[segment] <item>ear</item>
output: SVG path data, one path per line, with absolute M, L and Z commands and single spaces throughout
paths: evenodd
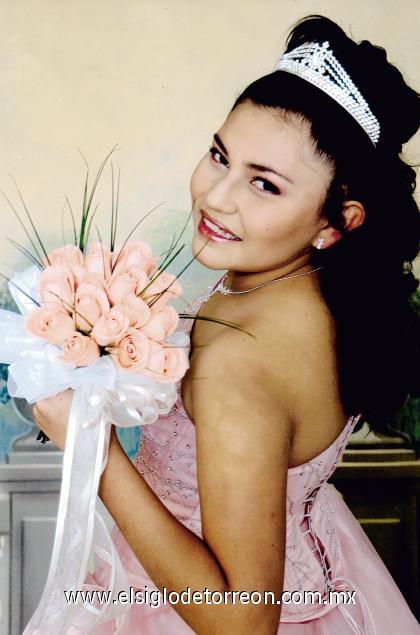
M 342 212 L 347 230 L 350 231 L 363 224 L 365 217 L 365 208 L 361 202 L 353 200 L 343 202 Z M 325 249 L 342 238 L 342 233 L 338 230 L 330 225 L 327 225 L 316 235 L 312 243 L 314 247 Z M 322 239 L 322 243 L 318 242 Z

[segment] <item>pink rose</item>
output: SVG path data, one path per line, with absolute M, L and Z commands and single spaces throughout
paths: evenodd
M 68 245 L 55 249 L 49 255 L 51 265 L 64 267 L 70 270 L 73 276 L 74 282 L 74 289 L 76 289 L 89 274 L 89 272 L 84 266 L 84 256 L 82 251 L 77 247 L 73 245 Z M 43 264 L 49 264 L 43 259 L 46 262 Z
M 152 314 L 149 320 L 141 329 L 144 334 L 151 339 L 158 341 L 162 341 L 166 337 L 173 333 L 178 325 L 179 321 L 179 317 L 177 311 L 171 306 L 167 305 L 155 310 L 155 305 L 153 305 Z
M 47 305 L 51 308 L 55 308 L 59 310 L 63 308 L 68 312 L 71 312 L 74 301 L 74 278 L 70 269 L 66 266 L 57 264 L 53 266 L 49 266 L 41 273 L 39 281 L 39 295 L 42 303 Z
M 94 324 L 105 314 L 109 311 L 110 307 L 109 301 L 105 290 L 98 285 L 84 282 L 77 288 L 75 295 L 75 317 L 77 328 L 86 331 L 90 331 Z
M 183 377 L 189 367 L 189 361 L 185 351 L 172 345 L 168 344 L 161 345 L 151 340 L 150 347 L 150 356 L 146 368 L 142 369 L 142 373 L 164 383 L 175 383 Z
M 68 267 L 70 268 L 74 265 L 83 265 L 83 254 L 81 250 L 74 245 L 69 244 L 58 248 L 54 250 L 48 255 L 48 259 L 51 265 L 58 265 Z M 45 257 L 43 261 L 46 266 L 49 264 Z
M 107 284 L 105 278 L 101 274 L 90 272 L 82 265 L 72 265 L 71 270 L 74 280 L 74 287 L 76 291 L 80 285 L 85 283 L 92 284 L 101 288 L 105 288 Z
M 91 335 L 100 346 L 105 346 L 114 344 L 125 335 L 129 326 L 129 318 L 116 307 L 112 308 L 95 323 L 91 333 Z
M 78 332 L 74 332 L 72 336 L 64 342 L 62 355 L 58 358 L 63 362 L 71 364 L 78 367 L 91 365 L 96 362 L 100 355 L 99 347 L 93 339 Z
M 130 293 L 124 297 L 121 304 L 115 306 L 129 318 L 130 325 L 137 328 L 142 326 L 151 318 L 151 311 L 147 303 L 142 300 L 133 293 Z
M 112 255 L 109 249 L 103 244 L 99 242 L 94 242 L 90 247 L 89 254 L 84 259 L 84 265 L 88 272 L 92 274 L 96 274 L 105 280 L 109 281 L 111 277 L 111 261 Z
M 30 334 L 44 339 L 53 344 L 61 344 L 66 340 L 71 337 L 74 331 L 74 326 L 73 319 L 63 310 L 58 310 L 54 308 L 46 307 L 35 308 L 28 313 L 25 320 L 26 329 Z
M 125 269 L 120 269 L 113 274 L 109 283 L 108 294 L 111 301 L 114 305 L 122 303 L 124 297 L 131 293 L 135 293 L 139 285 L 144 287 L 149 281 L 148 277 L 144 270 L 135 266 L 130 266 Z
M 137 329 L 130 327 L 125 335 L 111 351 L 112 358 L 117 366 L 123 370 L 130 371 L 138 371 L 143 369 L 148 361 L 150 348 L 150 342 L 148 338 Z
M 86 268 L 82 265 L 76 264 L 78 265 L 72 265 L 71 268 L 74 280 L 74 286 L 76 290 L 80 284 L 82 284 L 89 275 L 89 273 Z
M 142 268 L 148 275 L 156 265 L 159 259 L 159 258 L 153 256 L 151 248 L 146 242 L 138 240 L 133 240 L 127 242 L 123 247 L 119 246 L 116 248 L 112 255 L 112 261 L 113 273 L 116 273 L 126 269 L 131 266 Z
M 105 291 L 107 288 L 107 283 L 103 276 L 97 273 L 92 273 L 88 272 L 84 267 L 84 274 L 80 270 L 80 275 L 79 284 L 91 284 L 97 286 Z M 76 285 L 76 289 L 77 287 L 79 285 Z
M 145 291 L 141 294 L 142 288 L 138 289 L 137 294 L 149 304 L 153 303 L 152 305 L 154 309 L 160 308 L 166 304 L 171 299 L 181 294 L 182 292 L 182 287 L 175 275 L 165 272 L 159 273 L 159 275 Z

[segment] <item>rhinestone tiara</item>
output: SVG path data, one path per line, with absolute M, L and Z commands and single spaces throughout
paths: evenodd
M 355 119 L 368 135 L 374 145 L 378 143 L 380 132 L 380 126 L 379 122 L 370 109 L 367 103 L 345 70 L 336 58 L 329 46 L 329 42 L 325 40 L 322 44 L 317 42 L 307 42 L 280 56 L 272 71 L 282 70 L 301 77 L 319 88 L 330 96 L 346 110 Z

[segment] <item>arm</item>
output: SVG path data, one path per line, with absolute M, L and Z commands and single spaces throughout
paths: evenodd
M 191 590 L 232 591 L 272 591 L 277 599 L 282 591 L 285 542 L 285 508 L 288 460 L 291 432 L 291 425 L 279 399 L 281 388 L 278 377 L 271 377 L 267 365 L 267 350 L 260 341 L 227 329 L 228 333 L 218 336 L 217 341 L 200 354 L 197 375 L 207 377 L 195 380 L 192 394 L 196 427 L 198 476 L 202 521 L 203 541 L 170 514 L 127 459 L 115 438 L 111 444 L 109 461 L 101 480 L 100 495 L 139 560 L 157 586 L 180 592 L 189 586 Z M 276 604 L 240 604 L 237 596 L 235 604 L 179 604 L 173 607 L 198 634 L 277 634 L 281 606 Z

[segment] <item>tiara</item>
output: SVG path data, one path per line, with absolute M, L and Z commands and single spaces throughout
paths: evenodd
M 345 70 L 338 61 L 329 47 L 329 42 L 325 41 L 321 44 L 317 42 L 307 42 L 286 53 L 281 54 L 272 71 L 282 70 L 300 77 L 316 86 L 331 97 L 345 109 L 355 119 L 368 135 L 375 146 L 378 141 L 380 133 L 380 126 L 379 122 L 370 109 L 367 103 Z

